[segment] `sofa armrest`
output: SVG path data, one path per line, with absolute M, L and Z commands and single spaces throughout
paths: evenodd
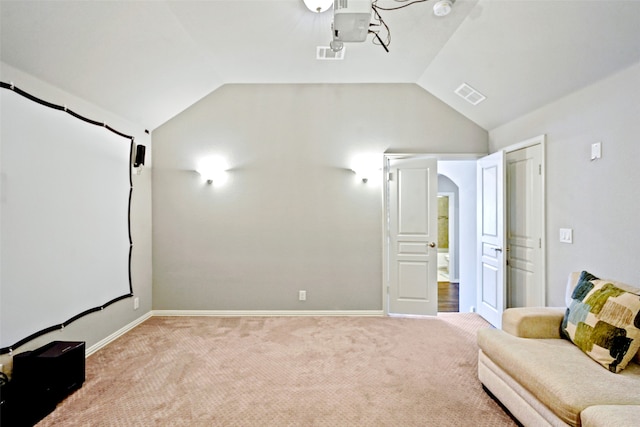
M 520 308 L 509 308 L 504 311 L 502 317 L 502 329 L 506 332 L 514 336 L 524 338 L 561 338 L 560 333 L 560 328 L 566 309 L 561 307 L 522 307 Z

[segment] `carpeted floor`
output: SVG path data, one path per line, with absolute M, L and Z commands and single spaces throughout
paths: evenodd
M 516 425 L 482 389 L 476 375 L 477 361 L 476 330 L 490 326 L 474 313 L 444 313 L 435 318 L 346 317 L 154 317 L 88 358 L 85 384 L 37 426 L 407 426 L 512 426 Z

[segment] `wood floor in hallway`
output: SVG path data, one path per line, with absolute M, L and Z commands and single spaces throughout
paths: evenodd
M 443 282 L 438 282 L 438 312 L 459 312 L 459 283 Z

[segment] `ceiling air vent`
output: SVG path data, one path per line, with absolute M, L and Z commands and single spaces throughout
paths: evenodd
M 458 87 L 455 91 L 455 93 L 473 105 L 476 105 L 486 99 L 486 96 L 485 96 L 464 82 L 463 84 Z
M 316 60 L 344 60 L 344 54 L 346 47 L 337 52 L 333 51 L 330 47 L 326 46 L 317 46 L 317 51 Z

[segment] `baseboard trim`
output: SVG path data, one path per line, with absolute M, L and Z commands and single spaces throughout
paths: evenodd
M 327 316 L 380 317 L 384 316 L 384 310 L 153 310 L 153 316 L 201 316 L 224 317 L 282 317 L 305 316 Z
M 86 349 L 85 356 L 87 357 L 104 347 L 126 333 L 133 329 L 137 326 L 153 316 L 153 312 L 150 311 L 112 334 L 93 345 Z

